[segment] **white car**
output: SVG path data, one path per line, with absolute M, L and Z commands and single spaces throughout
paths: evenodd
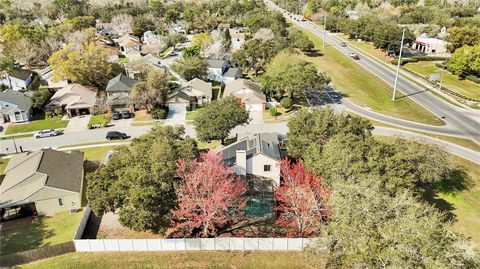
M 39 132 L 35 133 L 34 137 L 38 139 L 38 138 L 49 137 L 57 136 L 59 134 L 56 130 L 52 129 L 44 129 L 46 130 L 37 131 Z
M 352 59 L 359 60 L 360 59 L 358 55 L 358 54 L 351 52 L 347 54 L 349 55 L 348 56 L 352 58 Z

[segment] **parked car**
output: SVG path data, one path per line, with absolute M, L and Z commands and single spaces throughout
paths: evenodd
M 347 47 L 347 44 L 345 42 L 341 42 L 340 45 L 342 47 Z
M 127 119 L 135 117 L 135 113 L 132 113 L 128 111 L 124 111 L 122 112 L 121 113 L 121 118 L 123 119 Z
M 178 53 L 176 52 L 172 52 L 171 51 L 170 56 L 178 56 Z
M 112 115 L 112 120 L 117 120 L 121 118 L 121 113 L 117 112 L 113 112 Z
M 349 55 L 348 56 L 352 58 L 352 59 L 359 60 L 360 59 L 358 55 L 358 54 L 351 52 L 347 54 Z
M 128 137 L 126 133 L 124 133 L 116 131 L 109 131 L 106 135 L 106 139 L 108 140 L 112 140 L 119 139 L 121 140 L 129 138 Z
M 38 138 L 49 137 L 53 137 L 59 135 L 60 133 L 53 129 L 45 129 L 40 131 L 39 131 L 35 133 L 34 137 L 38 139 Z

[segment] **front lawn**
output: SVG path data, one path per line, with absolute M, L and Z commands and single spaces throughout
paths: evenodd
M 140 110 L 135 112 L 135 116 L 133 120 L 134 121 L 151 121 L 152 119 L 152 115 L 149 113 L 147 113 L 147 110 Z
M 110 252 L 102 253 L 72 253 L 43 261 L 22 266 L 21 268 L 41 269 L 60 268 L 86 268 L 90 269 L 101 268 L 164 268 L 195 268 L 199 269 L 208 268 L 234 268 L 241 269 L 254 268 L 271 269 L 296 268 L 300 269 L 313 267 L 307 264 L 306 259 L 301 252 L 231 252 L 199 251 L 177 252 L 120 252 L 114 253 Z
M 54 217 L 39 216 L 37 223 L 23 224 L 19 224 L 13 227 L 6 228 L 4 226 L 0 235 L 0 253 L 4 255 L 36 248 L 51 245 L 67 242 L 72 240 L 77 227 L 80 221 L 83 212 L 81 209 L 78 213 L 72 214 L 65 212 L 57 213 Z
M 90 119 L 88 125 L 89 128 L 93 128 L 93 126 L 100 127 L 105 127 L 110 123 L 112 119 L 112 115 L 110 114 L 100 114 L 98 115 L 93 115 Z
M 417 122 L 434 125 L 444 125 L 443 121 L 436 117 L 424 108 L 399 92 L 397 92 L 397 99 L 394 103 L 391 99 L 392 88 L 383 81 L 356 63 L 355 61 L 344 55 L 333 47 L 329 45 L 320 52 L 324 55 L 315 54 L 303 55 L 302 58 L 315 64 L 321 70 L 326 72 L 331 78 L 333 83 L 341 93 L 345 94 L 348 99 L 361 106 L 386 115 Z M 302 30 L 315 44 L 316 49 L 321 49 L 322 42 L 319 38 L 308 31 Z
M 31 121 L 30 123 L 20 124 L 10 124 L 5 133 L 6 135 L 19 133 L 32 132 L 37 131 L 45 129 L 54 129 L 65 128 L 68 124 L 69 120 L 61 120 L 63 119 L 59 117 L 56 117 L 52 118 L 46 118 L 44 119 Z
M 480 85 L 468 80 L 461 80 L 456 76 L 447 71 L 443 71 L 439 68 L 435 66 L 435 62 L 429 61 L 423 61 L 415 63 L 408 63 L 403 67 L 418 74 L 427 79 L 429 79 L 430 75 L 435 73 L 437 74 L 441 74 L 442 78 L 442 86 L 443 86 L 453 91 L 468 97 L 478 100 L 480 100 Z
M 87 148 L 77 150 L 84 152 L 84 158 L 85 160 L 96 161 L 103 161 L 105 158 L 108 151 L 112 150 L 115 146 L 103 146 L 99 147 Z
M 202 109 L 204 107 L 197 107 L 195 111 L 187 111 L 186 114 L 186 120 L 189 121 L 193 121 L 198 114 L 198 111 Z

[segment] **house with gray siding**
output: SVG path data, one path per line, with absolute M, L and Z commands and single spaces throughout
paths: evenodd
M 32 115 L 32 101 L 30 97 L 22 93 L 11 90 L 6 90 L 8 91 L 0 92 L 0 125 L 9 122 L 15 123 L 29 121 Z

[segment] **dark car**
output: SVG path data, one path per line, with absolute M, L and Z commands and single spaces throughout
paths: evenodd
M 121 118 L 121 113 L 117 112 L 113 112 L 112 114 L 112 118 L 113 120 L 117 120 Z
M 127 119 L 135 117 L 135 114 L 128 111 L 123 111 L 121 114 L 121 118 L 123 119 Z
M 347 44 L 345 42 L 341 42 L 340 45 L 342 47 L 347 47 Z
M 126 133 L 124 133 L 116 131 L 109 131 L 106 135 L 106 139 L 108 140 L 112 140 L 119 139 L 121 140 L 129 138 L 128 137 Z

